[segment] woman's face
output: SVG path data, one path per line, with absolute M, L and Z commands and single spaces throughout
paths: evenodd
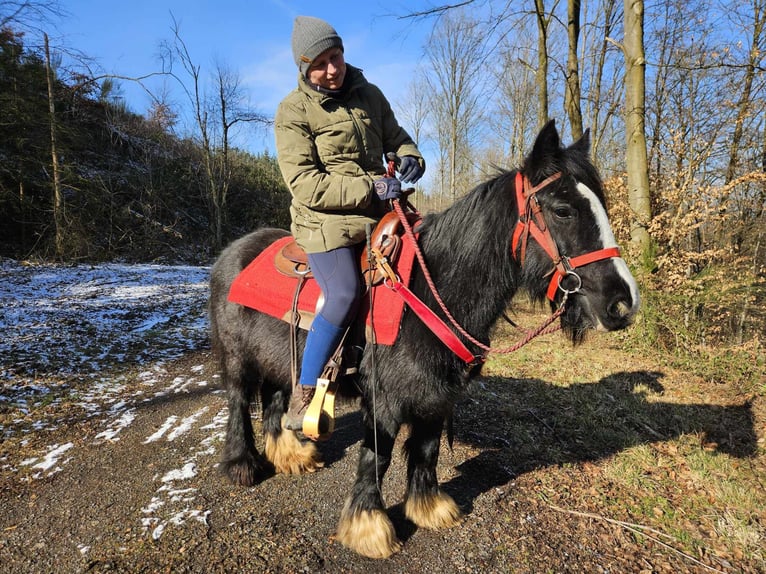
M 342 87 L 346 72 L 346 66 L 343 51 L 340 47 L 334 47 L 323 52 L 312 61 L 307 74 L 307 79 L 313 84 L 329 90 L 337 90 Z

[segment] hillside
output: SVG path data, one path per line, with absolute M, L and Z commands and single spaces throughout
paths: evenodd
M 80 76 L 55 79 L 51 87 L 52 101 L 48 98 L 45 63 L 38 53 L 25 49 L 24 36 L 6 28 L 0 30 L 0 217 L 0 256 L 69 261 L 135 261 L 208 262 L 223 244 L 262 223 L 285 227 L 288 195 L 274 158 L 266 154 L 254 155 L 231 146 L 224 155 L 211 143 L 206 147 L 198 138 L 177 136 L 176 119 L 160 101 L 148 118 L 131 112 L 120 98 L 114 80 Z

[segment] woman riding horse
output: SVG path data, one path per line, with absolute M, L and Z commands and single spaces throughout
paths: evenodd
M 405 183 L 414 183 L 424 174 L 425 163 L 413 140 L 399 125 L 387 100 L 379 89 L 367 81 L 360 70 L 345 63 L 342 40 L 333 27 L 319 18 L 300 16 L 295 19 L 292 37 L 293 56 L 300 72 L 297 87 L 279 105 L 275 119 L 275 131 L 279 166 L 291 194 L 291 231 L 297 243 L 308 254 L 309 266 L 322 291 L 324 302 L 312 323 L 304 351 L 299 383 L 293 390 L 283 426 L 292 430 L 301 430 L 304 416 L 314 394 L 318 379 L 356 311 L 362 294 L 359 265 L 360 245 L 364 243 L 366 226 L 378 220 L 386 211 L 386 201 L 401 197 L 400 181 L 385 174 L 383 156 L 391 151 L 401 157 L 400 176 Z

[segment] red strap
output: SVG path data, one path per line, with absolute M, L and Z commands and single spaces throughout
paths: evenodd
M 523 191 L 523 176 L 519 170 L 516 175 L 515 188 L 518 216 L 517 224 L 512 237 L 512 256 L 517 259 L 523 264 L 525 257 L 526 240 L 525 231 L 526 215 L 525 211 L 526 207 L 526 203 Z M 520 240 L 522 240 L 521 249 L 521 255 L 517 255 Z
M 611 247 L 588 253 L 568 259 L 569 269 L 575 269 L 597 261 L 621 256 L 619 247 Z M 554 271 L 549 284 L 547 292 L 547 296 L 549 300 L 553 301 L 558 287 L 560 278 L 564 276 L 557 265 Z
M 529 229 L 532 235 L 553 261 L 557 261 L 560 257 L 555 243 L 551 237 L 549 232 L 544 232 L 536 225 L 531 225 Z
M 518 215 L 518 221 L 512 237 L 512 255 L 523 264 L 526 256 L 526 245 L 529 233 L 555 262 L 560 258 L 555 242 L 550 234 L 539 206 L 535 197 L 536 193 L 561 177 L 561 172 L 548 177 L 532 189 L 528 181 L 519 170 L 516 175 L 515 187 Z M 521 252 L 517 254 L 520 246 Z
M 571 258 L 569 261 L 572 268 L 578 268 L 597 261 L 621 256 L 619 247 L 612 247 L 610 248 L 606 248 Z
M 483 359 L 474 355 L 444 322 L 437 315 L 406 287 L 403 283 L 396 282 L 388 286 L 401 297 L 413 311 L 446 346 L 462 360 L 469 365 L 482 361 Z
M 524 231 L 524 226 L 519 219 L 514 230 L 512 238 L 512 256 L 520 261 L 524 261 L 523 256 L 521 257 L 517 256 L 519 241 Z

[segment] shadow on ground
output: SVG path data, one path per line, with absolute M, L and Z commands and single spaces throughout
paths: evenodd
M 516 476 L 540 468 L 602 459 L 634 446 L 673 439 L 688 434 L 698 436 L 703 447 L 738 458 L 753 457 L 758 450 L 751 402 L 728 406 L 704 404 L 680 404 L 663 401 L 662 372 L 638 371 L 615 373 L 598 381 L 561 387 L 536 379 L 511 379 L 492 377 L 477 380 L 474 391 L 455 410 L 455 435 L 457 440 L 481 449 L 481 454 L 457 466 L 461 474 L 443 486 L 465 510 L 469 511 L 476 497 L 492 488 L 505 484 Z

